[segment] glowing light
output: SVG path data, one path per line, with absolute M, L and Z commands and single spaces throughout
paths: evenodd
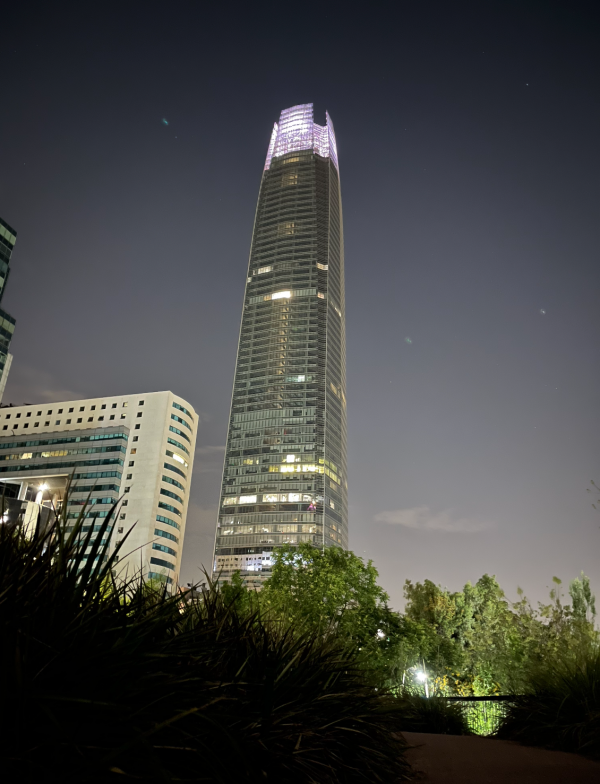
M 169 124 L 168 120 L 164 118 L 163 117 L 162 122 L 165 126 L 168 126 Z
M 320 126 L 314 123 L 313 116 L 313 103 L 291 107 L 282 111 L 279 122 L 274 125 L 268 149 L 265 166 L 265 170 L 269 169 L 273 158 L 279 157 L 298 150 L 310 150 L 323 157 L 330 158 L 334 164 L 338 168 L 336 139 L 331 119 L 326 112 L 326 126 Z
M 284 462 L 291 463 L 295 462 L 295 455 L 293 454 L 289 454 L 287 455 L 286 456 L 286 461 Z
M 415 678 L 416 676 L 417 681 L 421 682 L 422 683 L 426 681 L 427 677 L 425 673 L 421 672 L 417 672 Z
M 545 315 L 546 314 L 546 310 L 544 309 L 540 309 L 540 313 L 541 315 Z
M 410 337 L 406 337 L 405 340 L 406 343 L 408 344 L 412 344 L 413 341 L 412 340 Z
M 280 291 L 282 292 L 277 292 L 272 294 L 270 298 L 274 300 L 284 298 L 290 298 L 291 296 L 291 291 Z
M 38 486 L 38 490 L 42 492 L 47 491 L 49 486 L 45 483 L 43 483 Z
M 247 495 L 245 496 L 240 496 L 239 501 L 240 504 L 245 504 L 256 503 L 257 501 L 257 496 L 255 495 Z

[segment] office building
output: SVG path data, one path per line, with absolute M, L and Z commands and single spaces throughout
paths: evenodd
M 16 322 L 12 316 L 0 308 L 0 403 L 4 392 L 12 360 L 12 356 L 9 352 L 10 343 L 13 335 Z M 10 225 L 0 218 L 0 304 L 5 291 L 10 271 L 10 262 L 13 249 L 16 242 L 16 232 Z
M 346 397 L 344 267 L 341 196 L 336 141 L 330 116 L 323 127 L 314 123 L 312 103 L 284 110 L 272 133 L 260 187 L 248 267 L 215 544 L 214 570 L 224 581 L 238 568 L 248 584 L 259 585 L 269 571 L 272 551 L 280 545 L 308 542 L 320 547 L 348 545 L 346 453 Z
M 87 515 L 96 533 L 116 500 L 122 499 L 112 534 L 111 549 L 134 526 L 121 552 L 117 572 L 123 577 L 141 571 L 144 577 L 175 583 L 179 573 L 185 528 L 198 419 L 191 404 L 169 392 L 156 392 L 40 405 L 0 407 L 0 493 L 5 499 L 5 522 L 21 511 L 29 520 L 35 515 L 35 504 L 43 508 L 60 507 L 67 480 L 72 476 L 72 487 L 68 502 L 68 519 L 74 523 L 91 493 Z

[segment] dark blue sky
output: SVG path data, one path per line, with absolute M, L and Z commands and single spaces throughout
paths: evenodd
M 351 549 L 374 560 L 395 607 L 401 603 L 403 581 L 428 578 L 454 589 L 486 572 L 495 573 L 511 597 L 520 584 L 533 599 L 543 598 L 554 574 L 568 580 L 584 570 L 600 592 L 600 520 L 586 492 L 590 479 L 600 480 L 599 263 L 600 68 L 593 3 L 520 2 L 320 4 L 223 4 L 216 10 L 197 2 L 39 5 L 25 2 L 4 10 L 0 68 L 3 93 L 0 132 L 0 215 L 19 231 L 5 307 L 17 318 L 13 365 L 4 402 L 20 403 L 169 389 L 188 399 L 203 414 L 184 552 L 183 581 L 193 579 L 210 559 L 252 221 L 270 131 L 283 107 L 313 101 L 318 122 L 330 111 L 338 139 L 345 227 L 347 304 L 350 526 Z

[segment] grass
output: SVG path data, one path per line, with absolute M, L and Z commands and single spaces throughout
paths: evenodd
M 99 522 L 96 538 L 82 513 L 69 532 L 64 511 L 50 528 L 28 538 L 21 527 L 0 526 L 0 697 L 2 769 L 7 781 L 105 782 L 120 781 L 255 782 L 342 784 L 401 781 L 408 775 L 402 745 L 395 737 L 394 700 L 380 695 L 366 682 L 353 652 L 315 634 L 298 633 L 253 611 L 241 612 L 212 585 L 198 594 L 175 593 L 137 579 L 118 583 L 113 576 L 117 556 L 100 540 L 109 540 L 117 510 Z
M 528 694 L 515 696 L 508 707 L 506 716 L 500 726 L 497 737 L 515 740 L 531 745 L 576 752 L 595 758 L 600 758 L 600 650 L 591 648 L 574 662 L 558 662 L 541 666 L 531 674 Z

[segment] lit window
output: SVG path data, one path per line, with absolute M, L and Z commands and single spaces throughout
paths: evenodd
M 186 467 L 188 467 L 188 463 L 179 455 L 176 453 L 171 452 L 170 450 L 166 450 L 166 455 L 177 461 L 182 464 Z
M 244 496 L 240 496 L 239 501 L 240 504 L 247 504 L 256 503 L 257 499 L 257 495 L 248 495 Z
M 274 300 L 284 298 L 290 298 L 291 296 L 291 291 L 287 290 L 289 291 L 283 291 L 274 293 L 271 295 L 271 299 Z
M 328 270 L 328 264 L 323 264 L 318 262 L 317 264 L 317 268 L 323 270 Z
M 296 462 L 295 461 L 295 455 L 293 454 L 288 454 L 287 456 L 286 454 L 286 458 L 285 462 L 290 463 Z
M 294 222 L 285 222 L 278 225 L 278 234 L 281 236 L 285 236 L 292 235 L 296 233 L 296 227 Z
M 298 172 L 291 172 L 285 173 L 282 177 L 282 187 L 288 187 L 297 185 L 298 181 Z
M 130 454 L 135 454 L 137 453 L 137 449 L 133 448 L 132 450 L 131 448 Z
M 271 264 L 270 266 L 266 266 L 259 268 L 256 270 L 256 274 L 260 275 L 261 274 L 267 273 L 273 270 L 273 266 Z
M 324 299 L 325 297 L 324 293 L 320 292 L 317 292 L 318 299 L 319 298 Z
M 122 406 L 125 407 L 129 406 L 128 405 L 128 401 L 124 401 L 126 402 L 123 402 Z
M 126 419 L 126 414 L 122 413 L 120 416 L 121 419 Z

